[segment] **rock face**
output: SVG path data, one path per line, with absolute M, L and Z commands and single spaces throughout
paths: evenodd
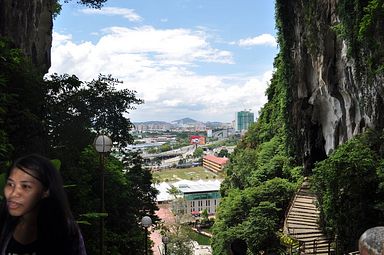
M 47 72 L 51 64 L 52 29 L 53 25 L 52 16 L 52 12 L 55 0 L 0 0 L 0 36 L 8 37 L 14 42 L 15 46 L 22 49 L 26 55 L 30 56 L 33 62 L 43 74 Z
M 365 231 L 361 236 L 359 240 L 359 251 L 361 255 L 384 255 L 384 226 L 380 226 L 378 227 L 371 228 Z
M 368 128 L 379 129 L 384 128 L 384 77 L 377 76 L 369 79 L 365 77 L 357 77 L 355 61 L 347 56 L 348 43 L 341 39 L 332 28 L 341 21 L 337 13 L 337 0 L 304 1 L 298 0 L 285 1 L 285 8 L 290 10 L 290 17 L 285 26 L 292 33 L 284 35 L 291 45 L 289 54 L 292 66 L 293 74 L 289 83 L 289 90 L 292 100 L 289 106 L 290 120 L 296 133 L 297 148 L 303 157 L 304 166 L 307 170 L 312 168 L 315 161 L 322 160 L 328 155 L 339 145 Z

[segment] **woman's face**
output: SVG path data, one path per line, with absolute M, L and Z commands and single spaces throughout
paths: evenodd
M 43 186 L 40 181 L 31 175 L 17 168 L 12 169 L 9 177 L 8 177 L 6 185 L 4 189 L 4 193 L 7 203 L 7 207 L 10 215 L 15 216 L 26 216 L 37 211 L 39 201 L 43 198 L 47 196 L 48 193 Z M 25 171 L 30 172 L 29 169 Z

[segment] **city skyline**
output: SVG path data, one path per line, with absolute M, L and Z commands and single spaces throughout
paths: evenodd
M 129 1 L 111 0 L 100 10 L 87 8 L 71 2 L 63 5 L 61 13 L 54 21 L 54 28 L 52 52 L 52 66 L 48 72 L 74 74 L 84 81 L 89 81 L 97 78 L 99 74 L 109 74 L 123 82 L 119 88 L 126 88 L 137 91 L 137 97 L 144 100 L 144 104 L 138 106 L 127 115 L 134 122 L 142 122 L 154 120 L 167 122 L 188 117 L 204 122 L 210 121 L 227 122 L 233 121 L 235 112 L 251 109 L 257 117 L 260 109 L 266 101 L 265 90 L 272 76 L 273 68 L 273 60 L 279 50 L 275 38 L 274 1 L 259 2 L 248 0 L 237 1 L 169 0 L 160 3 L 154 0 L 143 1 L 135 0 Z

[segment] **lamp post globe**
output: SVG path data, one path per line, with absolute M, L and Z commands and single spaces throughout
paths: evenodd
M 148 255 L 147 238 L 148 240 L 148 226 L 149 228 L 152 224 L 152 219 L 148 216 L 144 216 L 141 221 L 142 226 L 145 228 L 145 254 Z
M 169 242 L 169 237 L 167 236 L 162 236 L 162 241 L 164 245 L 164 255 L 167 255 L 167 245 Z
M 169 237 L 168 236 L 164 236 L 162 237 L 162 241 L 164 244 L 168 244 L 169 242 Z
M 102 153 L 107 153 L 111 151 L 112 145 L 112 139 L 105 135 L 100 135 L 96 137 L 94 141 L 94 146 L 97 152 Z
M 105 159 L 105 155 L 111 151 L 112 147 L 112 141 L 108 136 L 104 135 L 100 135 L 95 138 L 93 145 L 96 151 L 99 153 L 100 157 L 100 186 L 101 191 L 100 212 L 103 213 L 105 212 L 104 199 L 104 171 Z M 101 217 L 100 218 L 100 255 L 104 255 L 104 220 L 103 216 Z
M 147 228 L 152 225 L 152 219 L 148 216 L 144 216 L 141 221 L 141 222 L 143 226 L 143 227 Z

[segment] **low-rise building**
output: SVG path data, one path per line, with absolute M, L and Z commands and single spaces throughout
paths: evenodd
M 184 180 L 178 182 L 176 187 L 181 191 L 182 195 L 185 200 L 186 206 L 186 211 L 192 214 L 199 214 L 206 209 L 209 214 L 216 214 L 216 209 L 221 199 L 220 190 L 220 186 L 221 182 L 218 180 L 205 181 L 201 180 L 195 182 L 191 181 Z
M 203 167 L 208 170 L 216 173 L 219 172 L 221 172 L 225 166 L 229 161 L 229 160 L 230 159 L 226 158 L 217 157 L 213 155 L 205 155 L 203 158 Z
M 217 180 L 206 180 L 208 181 L 201 180 L 195 181 L 185 180 L 181 180 L 175 183 L 171 184 L 166 183 L 162 183 L 154 185 L 159 192 L 157 196 L 157 201 L 159 204 L 164 203 L 172 203 L 172 211 L 175 213 L 189 213 L 193 215 L 199 214 L 206 209 L 209 215 L 215 214 L 221 199 L 220 190 L 221 181 L 216 179 Z M 172 186 L 178 189 L 180 193 L 176 195 L 169 194 L 169 190 L 173 187 Z

